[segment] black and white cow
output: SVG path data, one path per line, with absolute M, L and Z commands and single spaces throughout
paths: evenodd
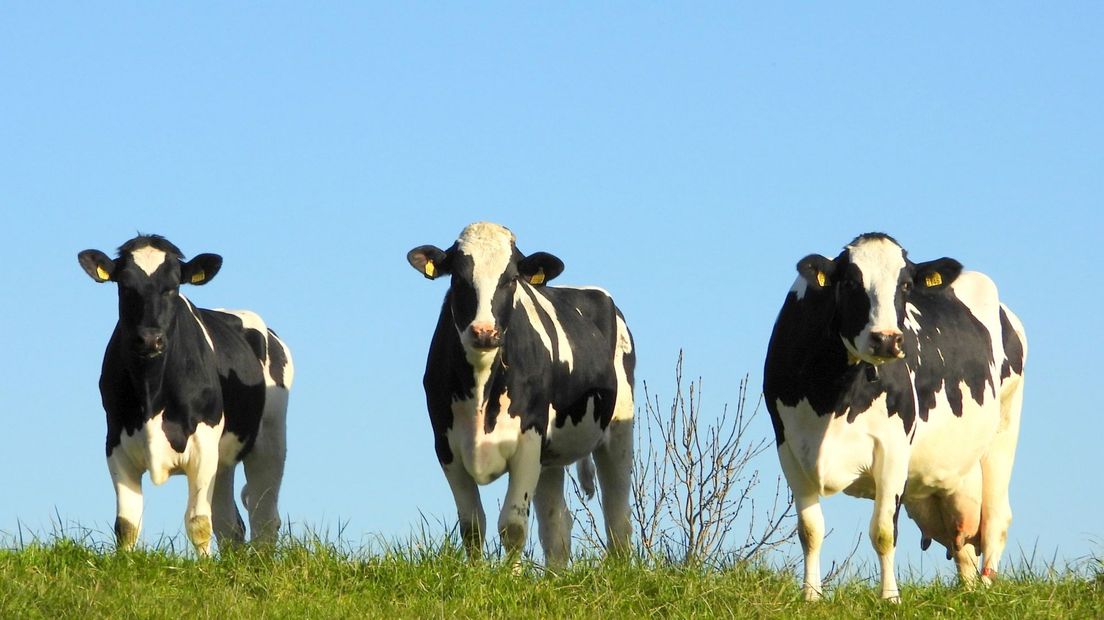
M 984 556 L 982 579 L 987 583 L 995 577 L 1012 516 L 1008 496 L 1022 402 L 1026 340 L 1021 321 L 999 301 L 995 284 L 982 273 L 962 271 L 962 264 L 949 258 L 914 264 L 894 238 L 873 232 L 856 238 L 833 260 L 813 254 L 796 264 L 799 274 L 776 321 L 766 356 L 764 394 L 774 427 L 781 465 L 794 496 L 799 518 L 798 531 L 804 554 L 804 595 L 811 601 L 821 596 L 819 552 L 825 529 L 818 498 L 840 492 L 875 499 L 869 533 L 881 564 L 881 597 L 900 600 L 893 567 L 898 510 L 902 503 L 921 529 L 925 548 L 935 538 L 956 561 L 960 576 L 967 584 L 977 579 L 979 554 Z
M 631 539 L 628 500 L 633 444 L 633 378 L 635 359 L 632 339 L 622 315 L 609 295 L 600 289 L 544 286 L 563 271 L 563 262 L 544 252 L 524 256 L 516 247 L 514 233 L 497 224 L 476 223 L 466 227 L 448 251 L 426 244 L 408 252 L 408 263 L 429 279 L 451 274 L 451 281 L 432 340 L 423 381 L 437 456 L 454 495 L 462 537 L 470 555 L 479 557 L 487 524 L 477 488 L 509 472 L 508 488 L 497 526 L 507 551 L 516 555 L 526 540 L 531 500 L 535 504 L 542 546 L 548 563 L 561 566 L 569 559 L 572 519 L 564 498 L 564 469 L 577 462 L 584 488 L 593 493 L 593 460 L 601 488 L 609 549 L 617 551 L 628 549 Z
M 288 395 L 294 372 L 289 350 L 255 313 L 244 311 L 209 310 L 196 307 L 179 292 L 180 284 L 204 285 L 218 273 L 223 259 L 215 254 L 201 254 L 186 263 L 179 249 L 161 236 L 141 235 L 122 245 L 114 261 L 99 250 L 85 250 L 78 255 L 81 266 L 96 282 L 116 282 L 119 296 L 119 318 L 105 353 L 99 386 L 107 420 L 106 459 L 117 497 L 115 530 L 118 548 L 132 548 L 140 532 L 143 511 L 142 476 L 147 470 L 154 484 L 163 484 L 171 474 L 186 474 L 189 489 L 185 523 L 187 535 L 200 555 L 209 555 L 212 530 L 221 545 L 243 541 L 245 529 L 233 496 L 236 463 L 243 461 L 247 480 L 241 496 L 249 515 L 252 540 L 271 544 L 280 526 L 277 504 L 286 453 L 285 424 Z

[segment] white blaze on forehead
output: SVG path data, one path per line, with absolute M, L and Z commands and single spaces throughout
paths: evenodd
M 152 246 L 145 246 L 130 253 L 133 262 L 148 275 L 152 276 L 155 271 L 163 264 L 166 259 L 167 255 L 164 251 L 157 249 Z
M 513 255 L 515 236 L 510 230 L 500 225 L 482 222 L 469 225 L 461 233 L 457 241 L 457 250 L 473 259 L 473 283 L 477 300 L 477 309 L 473 323 L 494 323 L 491 307 L 493 296 L 502 275 L 506 270 Z
M 898 329 L 897 313 L 894 303 L 901 271 L 906 265 L 903 249 L 892 241 L 881 238 L 863 239 L 857 245 L 848 246 L 850 261 L 857 266 L 861 272 L 865 289 L 870 298 L 871 306 L 870 329 L 874 331 Z

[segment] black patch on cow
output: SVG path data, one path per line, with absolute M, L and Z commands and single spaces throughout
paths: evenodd
M 1019 335 L 1013 327 L 1003 306 L 1000 311 L 1000 316 L 1005 357 L 1002 363 L 1001 374 L 1001 380 L 1009 378 L 1012 373 L 1023 375 L 1024 357 L 1024 348 L 1023 343 Z
M 246 341 L 252 349 L 255 355 L 259 360 L 263 360 L 267 358 L 267 339 L 266 334 L 262 334 L 259 330 L 253 329 L 246 329 L 243 333 Z
M 285 380 L 285 372 L 288 361 L 284 348 L 278 339 L 278 335 L 269 328 L 267 337 L 268 343 L 269 367 L 269 372 L 275 384 L 281 387 L 286 387 Z
M 990 369 L 992 364 L 992 342 L 988 330 L 951 291 L 929 294 L 920 290 L 909 299 L 919 312 L 915 318 L 919 330 L 908 329 L 904 331 L 905 363 L 914 375 L 920 419 L 927 421 L 930 410 L 936 406 L 936 394 L 942 389 L 954 415 L 960 417 L 963 413 L 964 395 L 961 384 L 966 383 L 970 397 L 980 405 L 986 399 L 987 385 L 990 395 L 996 394 Z
M 261 335 L 256 330 L 244 328 L 241 319 L 236 315 L 215 311 L 199 309 L 199 314 L 208 330 L 215 345 L 220 385 L 222 390 L 226 419 L 225 432 L 232 432 L 244 442 L 239 459 L 250 451 L 259 429 L 265 398 L 265 385 L 261 360 L 256 353 L 255 341 L 250 342 L 250 335 Z

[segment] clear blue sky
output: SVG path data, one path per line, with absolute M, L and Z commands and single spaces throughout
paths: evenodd
M 116 317 L 115 291 L 92 283 L 76 264 L 78 250 L 113 249 L 139 231 L 165 234 L 189 255 L 218 251 L 226 260 L 217 280 L 186 292 L 201 306 L 254 308 L 290 343 L 299 369 L 289 414 L 290 450 L 281 511 L 297 525 L 336 529 L 355 542 L 406 536 L 422 517 L 453 521 L 452 498 L 435 462 L 419 379 L 445 284 L 425 281 L 404 262 L 405 251 L 424 242 L 446 247 L 469 221 L 492 220 L 512 227 L 524 252 L 552 251 L 567 263 L 562 284 L 599 284 L 614 293 L 636 335 L 640 378 L 666 401 L 679 348 L 686 350 L 686 374 L 703 377 L 707 408 L 733 402 L 743 374 L 759 387 L 766 342 L 799 258 L 813 251 L 831 255 L 858 233 L 877 230 L 894 234 L 918 260 L 948 255 L 991 275 L 1026 325 L 1031 345 L 1023 428 L 1013 482 L 1012 557 L 1021 548 L 1068 561 L 1104 551 L 1099 448 L 1104 425 L 1095 391 L 1101 349 L 1099 260 L 1104 209 L 1104 7 L 1094 3 L 937 4 L 911 10 L 874 4 L 718 5 L 449 3 L 108 4 L 7 2 L 0 10 L 0 252 L 7 280 L 0 297 L 5 334 L 0 403 L 5 439 L 0 464 L 0 533 L 50 532 L 53 519 L 110 532 L 115 504 L 103 457 L 104 423 L 96 385 L 102 352 Z M 163 487 L 147 486 L 146 542 L 181 532 L 185 482 L 176 477 Z M 866 530 L 871 503 L 841 496 L 826 501 L 827 522 L 844 538 Z M 938 550 L 920 554 L 915 526 L 906 524 L 901 544 L 907 563 L 951 569 Z M 780 472 L 772 450 L 759 464 L 770 479 Z M 492 515 L 503 488 L 498 483 L 483 494 Z M 755 428 L 771 435 L 765 413 Z M 859 554 L 874 561 L 865 540 Z

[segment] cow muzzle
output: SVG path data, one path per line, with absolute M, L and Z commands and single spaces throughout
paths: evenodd
M 492 323 L 472 323 L 467 330 L 470 344 L 473 348 L 485 350 L 494 349 L 500 347 L 502 343 L 501 332 Z
M 881 361 L 888 361 L 896 359 L 901 359 L 905 357 L 903 349 L 903 335 L 900 331 L 892 330 L 871 332 L 869 352 L 872 357 Z
M 140 328 L 133 344 L 133 349 L 135 353 L 141 357 L 149 359 L 157 357 L 163 353 L 166 345 L 164 333 L 160 330 L 145 328 Z

